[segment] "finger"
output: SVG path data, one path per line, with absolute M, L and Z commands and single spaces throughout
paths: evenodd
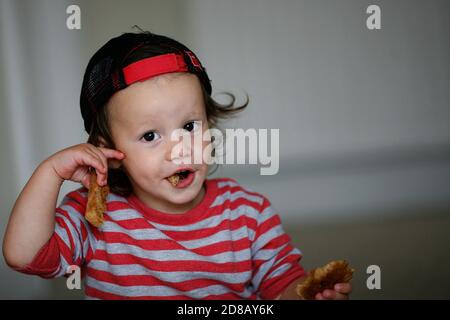
M 87 166 L 89 166 L 95 169 L 98 175 L 102 172 L 104 172 L 104 166 L 102 162 L 96 155 L 89 152 L 86 152 L 82 158 L 81 157 L 81 162 L 80 164 Z
M 95 169 L 97 177 L 97 185 L 102 186 L 106 185 L 107 181 L 107 173 L 106 158 L 105 158 L 101 156 L 97 153 L 92 151 L 93 150 L 88 150 L 87 152 L 90 156 L 94 158 L 99 165 L 95 166 L 93 166 Z
M 107 174 L 99 173 L 101 174 L 97 174 L 97 184 L 102 187 L 106 185 L 107 185 Z
M 95 167 L 97 173 L 106 173 L 107 169 L 105 166 L 104 162 L 99 154 L 97 153 L 93 150 L 89 148 L 89 149 L 86 150 L 87 155 L 88 154 L 95 159 L 101 163 L 99 164 L 101 164 L 99 168 Z
M 101 147 L 97 148 L 103 153 L 105 157 L 110 158 L 115 158 L 119 160 L 123 160 L 125 158 L 125 154 L 122 152 L 118 150 Z
M 126 158 L 125 154 L 117 150 L 102 148 L 100 148 L 101 150 L 105 155 L 108 159 L 107 164 L 108 162 L 108 168 L 118 169 L 121 165 L 121 161 Z
M 82 183 L 82 185 L 88 189 L 90 188 L 90 175 L 88 171 L 82 178 L 80 182 Z
M 346 294 L 350 294 L 352 292 L 352 288 L 350 283 L 339 283 L 334 286 L 335 291 L 337 291 L 339 293 Z
M 327 289 L 323 291 L 322 294 L 325 299 L 335 299 L 336 297 L 336 293 L 337 295 L 336 291 Z
M 121 162 L 126 156 L 124 153 L 118 150 L 100 147 L 101 148 L 98 148 L 101 152 L 106 158 L 107 164 L 109 169 L 110 168 L 116 169 L 121 166 Z
M 108 169 L 107 162 L 107 158 L 105 156 L 98 148 L 91 146 L 89 149 L 89 151 L 96 155 L 102 162 L 104 167 L 104 170 L 101 172 L 107 173 L 107 167 Z
M 317 293 L 315 297 L 316 300 L 325 300 L 322 294 L 321 293 Z
M 348 295 L 336 292 L 334 300 L 348 300 Z

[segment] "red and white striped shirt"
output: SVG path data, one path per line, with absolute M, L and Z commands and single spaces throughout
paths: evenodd
M 301 252 L 291 245 L 291 239 L 283 230 L 279 216 L 265 197 L 242 187 L 235 180 L 227 178 L 205 179 L 206 193 L 202 201 L 194 209 L 182 214 L 170 214 L 157 211 L 145 205 L 134 194 L 127 198 L 110 193 L 107 199 L 107 210 L 104 223 L 97 229 L 85 222 L 84 215 L 87 199 L 87 188 L 81 188 L 67 194 L 56 211 L 56 223 L 54 235 L 40 251 L 30 265 L 18 271 L 50 278 L 65 275 L 70 265 L 81 266 L 84 277 L 86 298 L 95 299 L 274 299 L 293 281 L 305 274 L 299 263 Z

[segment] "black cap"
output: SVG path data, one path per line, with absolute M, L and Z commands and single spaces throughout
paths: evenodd
M 211 95 L 211 87 L 210 80 L 204 68 L 194 53 L 181 43 L 168 37 L 147 32 L 140 33 L 126 33 L 110 40 L 93 55 L 86 68 L 81 89 L 80 104 L 85 130 L 90 133 L 95 114 L 103 107 L 114 93 L 125 88 L 135 82 L 147 79 L 160 74 L 171 72 L 189 72 L 197 75 L 207 93 Z

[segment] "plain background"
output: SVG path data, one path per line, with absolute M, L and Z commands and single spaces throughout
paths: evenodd
M 267 196 L 278 211 L 295 244 L 304 253 L 303 264 L 308 270 L 334 259 L 347 259 L 357 271 L 353 283 L 355 299 L 450 299 L 450 125 L 450 2 L 445 0 L 374 1 L 356 0 L 238 0 L 112 1 L 0 0 L 0 171 L 0 235 L 4 232 L 11 208 L 20 191 L 38 164 L 57 150 L 86 141 L 79 109 L 79 93 L 84 69 L 93 53 L 112 37 L 131 31 L 135 23 L 143 29 L 173 37 L 193 49 L 207 68 L 215 92 L 232 91 L 241 103 L 248 92 L 250 104 L 246 111 L 222 127 L 280 129 L 280 170 L 276 176 L 260 176 L 258 166 L 223 166 L 212 176 L 230 176 L 252 189 Z M 0 299 L 60 299 L 83 298 L 82 291 L 67 291 L 64 279 L 46 280 L 20 274 L 9 269 L 1 258 L 0 265 Z M 382 273 L 382 290 L 368 290 L 366 268 L 371 264 L 380 265 Z M 73 3 L 81 7 L 81 30 L 68 30 L 66 8 Z M 366 9 L 371 3 L 381 7 L 381 30 L 368 30 Z M 64 183 L 60 196 L 77 187 L 75 183 Z

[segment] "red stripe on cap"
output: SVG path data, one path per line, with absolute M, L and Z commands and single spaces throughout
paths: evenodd
M 168 54 L 164 54 L 159 56 L 147 58 L 133 63 L 124 68 L 123 69 L 124 78 L 127 85 L 162 74 L 174 72 L 187 72 L 188 70 L 187 66 L 182 56 L 172 53 Z

